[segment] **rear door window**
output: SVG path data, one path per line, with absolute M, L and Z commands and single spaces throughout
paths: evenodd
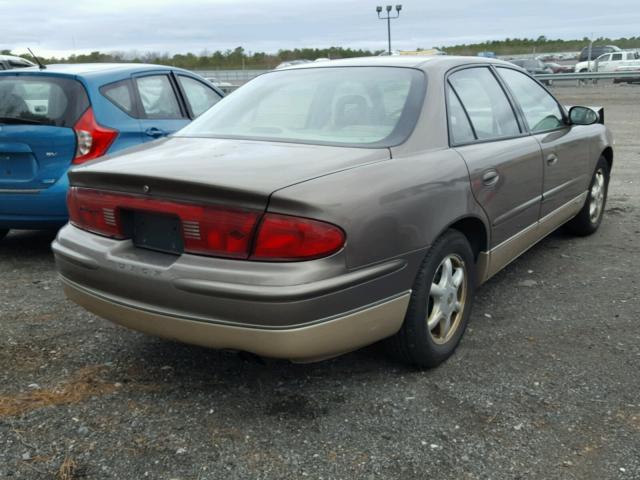
M 494 139 L 517 136 L 521 133 L 514 111 L 505 94 L 497 80 L 487 67 L 471 68 L 458 71 L 449 76 L 449 82 L 454 89 L 463 105 L 471 121 L 478 140 Z
M 143 114 L 145 118 L 156 119 L 177 119 L 185 117 L 183 116 L 175 91 L 168 75 L 152 75 L 141 77 L 135 79 L 143 110 Z
M 76 80 L 40 75 L 0 76 L 0 122 L 29 123 L 63 127 L 72 127 L 83 113 L 89 106 L 89 101 L 84 87 Z
M 458 145 L 471 142 L 475 140 L 475 136 L 466 113 L 453 89 L 447 86 L 448 122 L 449 120 L 450 139 L 452 143 Z
M 193 78 L 182 75 L 179 75 L 178 78 L 194 117 L 199 116 L 220 100 L 221 96 L 216 93 L 214 89 Z

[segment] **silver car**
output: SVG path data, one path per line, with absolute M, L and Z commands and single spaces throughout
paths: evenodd
M 67 296 L 90 311 L 129 328 L 190 343 L 300 361 L 312 361 L 338 355 L 381 340 L 401 359 L 421 367 L 435 367 L 453 353 L 467 325 L 476 288 L 561 224 L 578 235 L 592 234 L 601 223 L 613 159 L 612 140 L 599 109 L 574 106 L 568 110 L 522 69 L 497 59 L 442 57 L 377 57 L 309 64 L 271 72 L 254 79 L 173 136 L 70 171 L 69 222 L 52 245 Z

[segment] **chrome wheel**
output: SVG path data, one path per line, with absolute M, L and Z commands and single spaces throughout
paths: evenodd
M 590 190 L 589 213 L 589 218 L 592 223 L 597 223 L 602 211 L 604 204 L 606 186 L 605 185 L 605 174 L 602 168 L 599 168 L 595 173 L 593 182 Z
M 443 259 L 436 270 L 432 283 L 428 299 L 426 322 L 432 339 L 436 344 L 443 344 L 450 340 L 458 329 L 463 315 L 465 305 L 468 279 L 466 266 L 461 257 L 455 254 L 450 254 Z

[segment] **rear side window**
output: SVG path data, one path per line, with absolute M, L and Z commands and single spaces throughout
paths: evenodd
M 166 75 L 150 75 L 136 78 L 137 87 L 142 105 L 144 115 L 146 118 L 159 119 L 178 119 L 183 117 L 174 89 L 168 76 Z
M 515 114 L 502 88 L 488 68 L 482 67 L 480 68 L 471 68 L 455 72 L 449 76 L 449 82 L 454 89 L 467 112 L 479 140 L 519 136 L 520 131 Z
M 131 84 L 129 80 L 125 80 L 107 85 L 100 88 L 101 93 L 112 103 L 129 115 L 135 118 L 136 114 L 135 102 Z
M 220 100 L 221 98 L 214 90 L 201 82 L 192 78 L 181 75 L 178 78 L 186 97 L 192 112 L 195 117 L 199 116 Z
M 463 144 L 475 140 L 475 136 L 463 107 L 453 89 L 448 86 L 447 91 L 448 115 L 451 140 L 452 144 Z
M 0 121 L 22 122 L 63 127 L 73 127 L 82 114 L 90 105 L 85 89 L 78 81 L 70 79 L 40 75 L 0 76 Z

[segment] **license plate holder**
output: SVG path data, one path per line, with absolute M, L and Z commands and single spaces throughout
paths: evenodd
M 182 234 L 181 222 L 179 218 L 174 216 L 139 211 L 135 211 L 130 213 L 129 223 L 132 241 L 137 247 L 175 254 L 181 254 L 184 250 L 184 244 Z

